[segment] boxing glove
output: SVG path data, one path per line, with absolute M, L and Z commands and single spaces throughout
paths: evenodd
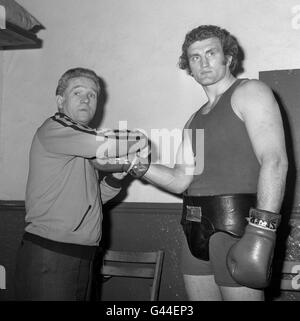
M 127 157 L 119 157 L 117 158 L 112 158 L 100 159 L 94 158 L 90 160 L 91 164 L 98 170 L 104 172 L 112 173 L 116 173 L 127 172 L 129 168 L 131 165 L 131 163 Z
M 251 208 L 249 214 L 248 222 L 243 235 L 240 240 L 231 247 L 227 255 L 227 267 L 233 279 L 242 286 L 259 289 L 267 287 L 270 281 L 272 269 L 272 263 L 276 239 L 276 230 L 280 223 L 281 215 L 276 213 L 253 208 Z
M 101 159 L 94 159 L 90 160 L 94 167 L 99 170 L 103 172 L 114 173 L 123 172 L 127 172 L 132 176 L 136 178 L 141 178 L 147 171 L 150 165 L 151 160 L 150 155 L 148 148 L 136 153 L 131 154 L 126 157 L 113 158 Z
M 144 176 L 148 170 L 150 166 L 151 162 L 151 155 L 149 147 L 147 147 L 142 150 L 134 154 L 134 156 L 130 163 L 130 165 L 127 171 L 130 175 L 136 178 L 140 178 Z

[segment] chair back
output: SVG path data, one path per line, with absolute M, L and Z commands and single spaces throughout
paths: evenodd
M 148 252 L 136 251 L 123 251 L 107 250 L 103 258 L 103 264 L 100 272 L 105 278 L 116 277 L 144 278 L 148 279 L 152 279 L 152 282 L 150 290 L 150 301 L 157 301 L 159 296 L 159 292 L 164 256 L 164 252 L 161 250 Z

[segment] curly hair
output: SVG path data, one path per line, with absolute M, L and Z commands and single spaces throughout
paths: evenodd
M 228 31 L 217 26 L 211 25 L 202 25 L 192 30 L 186 34 L 185 40 L 182 46 L 182 54 L 179 59 L 179 68 L 185 70 L 190 74 L 191 74 L 187 52 L 190 45 L 197 41 L 205 40 L 206 39 L 215 37 L 219 39 L 221 43 L 223 50 L 225 56 L 231 56 L 232 60 L 230 66 L 231 73 L 235 70 L 238 64 L 238 58 L 239 46 L 236 38 L 231 35 Z
M 99 96 L 100 90 L 100 82 L 99 78 L 95 72 L 89 69 L 78 67 L 77 68 L 73 68 L 66 71 L 61 77 L 58 82 L 58 85 L 56 89 L 56 95 L 58 95 L 62 96 L 64 93 L 68 85 L 69 80 L 73 78 L 83 77 L 91 79 L 96 85 L 98 94 Z

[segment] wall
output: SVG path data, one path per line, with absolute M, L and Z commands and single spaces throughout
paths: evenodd
M 107 127 L 118 127 L 118 120 L 127 120 L 129 128 L 141 128 L 151 135 L 151 129 L 181 129 L 192 112 L 196 110 L 205 99 L 203 93 L 193 80 L 177 67 L 180 50 L 186 32 L 200 24 L 218 24 L 228 29 L 238 38 L 245 53 L 243 77 L 258 77 L 258 71 L 265 70 L 291 69 L 300 67 L 299 12 L 300 0 L 283 1 L 279 0 L 163 0 L 50 0 L 19 0 L 18 2 L 37 18 L 47 28 L 38 34 L 44 41 L 42 49 L 4 51 L 3 56 L 3 92 L 1 120 L 0 199 L 24 199 L 28 167 L 28 154 L 32 137 L 36 129 L 44 119 L 56 111 L 54 92 L 59 76 L 68 68 L 80 65 L 94 69 L 105 81 L 108 94 L 102 126 Z M 180 202 L 179 198 L 136 180 L 130 185 L 125 202 Z
M 160 249 L 164 251 L 164 257 L 159 295 L 159 301 L 183 301 L 187 299 L 180 267 L 180 257 L 182 230 L 180 225 L 181 211 L 181 205 L 161 203 L 132 203 L 126 202 L 115 206 L 115 204 L 108 204 L 105 208 L 106 211 L 103 224 L 103 237 L 101 243 L 104 248 L 119 250 L 134 251 L 150 251 Z M 140 279 L 120 278 L 117 277 L 98 285 L 99 294 L 98 298 L 104 301 L 149 301 L 149 280 Z
M 133 251 L 148 251 L 160 249 L 164 250 L 164 260 L 162 273 L 159 299 L 174 301 L 187 300 L 179 265 L 180 241 L 182 231 L 179 223 L 180 219 L 181 208 L 181 204 L 163 204 L 153 203 L 149 206 L 137 203 L 130 203 L 126 202 L 121 204 L 108 204 L 105 208 L 105 216 L 103 224 L 103 235 L 101 245 L 105 248 Z M 25 210 L 23 201 L 0 201 L 0 213 L 1 217 L 0 232 L 0 281 L 1 281 L 1 267 L 6 270 L 5 288 L 1 287 L 1 282 L 0 283 L 0 301 L 8 301 L 15 300 L 14 283 L 15 264 L 17 251 L 23 234 Z M 149 280 L 142 280 L 122 279 L 117 278 L 99 285 L 94 297 L 105 301 L 112 300 L 126 300 L 130 301 L 145 300 L 149 300 Z M 131 233 L 135 231 L 138 233 Z
M 105 207 L 105 215 L 103 225 L 103 236 L 101 245 L 105 248 L 117 250 L 148 251 L 160 249 L 164 251 L 164 258 L 159 295 L 159 301 L 187 301 L 180 265 L 180 258 L 182 231 L 179 223 L 181 216 L 181 204 L 175 203 L 133 203 L 127 202 L 118 204 L 108 203 Z M 1 217 L 0 232 L 0 301 L 15 301 L 14 283 L 15 261 L 18 248 L 23 234 L 25 210 L 23 201 L 0 201 L 0 213 Z M 300 217 L 300 212 L 295 212 L 291 218 L 291 233 L 289 238 L 280 242 L 282 248 L 278 248 L 274 260 L 272 282 L 266 292 L 266 300 L 300 301 L 300 291 L 279 291 L 279 281 L 282 277 L 280 271 L 282 259 L 299 262 L 299 245 Z M 149 301 L 149 280 L 120 278 L 112 278 L 102 284 L 98 284 L 93 296 L 94 300 L 111 301 Z M 291 277 L 299 277 L 294 275 L 284 275 L 292 282 Z M 1 268 L 6 270 L 6 279 L 1 272 Z M 5 282 L 5 288 L 2 287 Z

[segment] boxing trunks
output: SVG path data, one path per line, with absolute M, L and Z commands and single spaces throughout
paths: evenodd
M 212 235 L 219 231 L 225 232 L 235 237 L 240 237 L 243 235 L 245 227 L 247 223 L 246 217 L 249 217 L 249 209 L 256 206 L 256 194 L 233 194 L 229 195 L 203 196 L 188 196 L 184 195 L 183 202 L 183 210 L 181 222 L 187 241 L 190 250 L 193 256 L 199 259 L 209 261 L 209 240 Z

